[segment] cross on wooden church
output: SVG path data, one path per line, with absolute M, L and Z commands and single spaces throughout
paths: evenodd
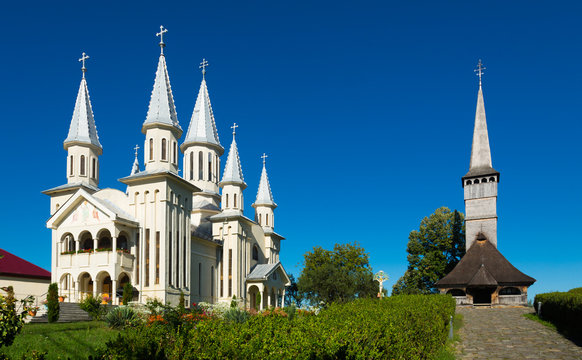
M 202 62 L 200 64 L 199 68 L 203 69 L 202 70 L 203 78 L 206 72 L 205 68 L 209 66 L 209 64 L 207 60 L 203 58 Z
M 267 156 L 268 157 L 264 152 L 263 155 L 261 157 L 263 161 L 263 165 L 265 165 L 266 161 Z
M 83 78 L 85 78 L 86 69 L 85 64 L 85 60 L 90 58 L 89 57 L 84 51 L 82 54 L 82 56 L 79 60 L 81 63 L 82 61 L 82 68 Z
M 481 59 L 480 58 L 477 67 L 478 68 L 473 71 L 477 73 L 476 75 L 479 76 L 479 84 L 481 87 L 482 82 L 482 78 L 483 70 L 487 69 L 483 66 Z
M 155 35 L 160 37 L 160 42 L 159 44 L 161 48 L 161 52 L 163 55 L 163 48 L 165 47 L 165 43 L 163 41 L 163 34 L 167 32 L 168 30 L 163 27 L 163 25 L 160 25 L 160 32 Z

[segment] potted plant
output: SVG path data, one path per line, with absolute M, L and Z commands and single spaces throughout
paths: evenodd
M 64 300 L 65 300 L 67 296 L 66 295 L 62 295 L 58 297 L 59 301 L 60 302 L 64 302 Z
M 37 312 L 39 308 L 37 307 L 30 307 L 28 311 L 29 315 L 33 317 L 36 316 Z

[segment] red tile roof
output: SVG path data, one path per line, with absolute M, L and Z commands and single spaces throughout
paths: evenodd
M 51 279 L 51 273 L 42 268 L 27 261 L 0 248 L 0 275 L 7 275 L 12 276 L 45 279 Z

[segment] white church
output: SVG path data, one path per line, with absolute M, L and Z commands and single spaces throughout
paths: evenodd
M 68 134 L 64 141 L 67 183 L 42 192 L 50 196 L 50 216 L 46 226 L 52 230 L 51 249 L 51 275 L 65 301 L 78 302 L 88 294 L 111 297 L 114 304 L 119 304 L 122 287 L 129 281 L 134 287 L 134 300 L 143 303 L 153 298 L 176 305 L 182 291 L 188 303 L 229 301 L 235 296 L 243 301 L 246 307 L 260 309 L 270 306 L 281 306 L 289 279 L 279 259 L 282 236 L 274 231 L 274 211 L 277 206 L 273 200 L 263 155 L 263 167 L 254 206 L 255 220 L 244 216 L 244 191 L 247 186 L 244 180 L 235 137 L 236 123 L 233 127 L 233 138 L 221 177 L 221 157 L 225 151 L 219 140 L 206 82 L 204 77 L 206 62 L 201 63 L 203 78 L 188 129 L 180 144 L 183 131 L 177 119 L 164 52 L 163 34 L 167 31 L 161 27 L 159 35 L 161 51 L 147 116 L 142 126 L 145 169 L 140 169 L 137 155 L 130 175 L 118 180 L 126 186 L 126 191 L 99 188 L 99 164 L 103 150 L 97 132 L 85 76 L 85 61 L 88 57 L 83 52 L 83 73 Z M 179 156 L 183 156 L 183 168 L 179 170 Z

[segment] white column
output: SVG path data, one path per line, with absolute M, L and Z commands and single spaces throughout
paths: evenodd
M 117 281 L 116 279 L 112 279 L 112 294 L 111 294 L 113 299 L 112 300 L 112 304 L 114 305 L 118 305 L 118 301 L 116 293 L 117 291 Z
M 77 280 L 75 282 L 75 300 L 76 302 L 80 302 L 81 300 L 80 286 L 80 282 L 81 281 Z
M 267 299 L 266 297 L 267 303 L 267 307 L 268 309 L 271 305 L 271 293 L 270 289 L 266 288 L 265 292 L 267 293 Z
M 98 239 L 96 238 L 94 239 L 93 240 L 93 250 L 97 249 L 98 245 Z
M 112 237 L 112 248 L 113 264 L 117 264 L 117 258 L 118 260 L 117 251 L 117 237 Z

